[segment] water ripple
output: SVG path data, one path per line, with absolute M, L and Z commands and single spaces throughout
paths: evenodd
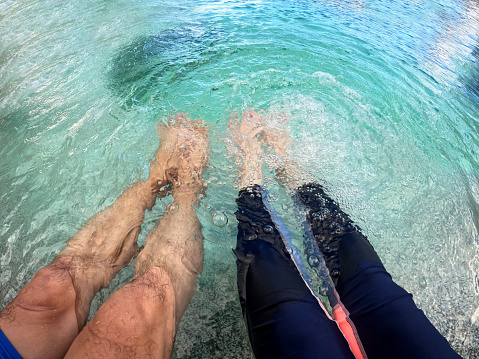
M 129 184 L 145 174 L 157 146 L 156 121 L 175 111 L 187 112 L 214 125 L 212 164 L 206 176 L 215 177 L 198 212 L 209 239 L 205 254 L 205 276 L 189 315 L 192 324 L 179 331 L 178 338 L 196 338 L 178 343 L 177 353 L 209 351 L 215 344 L 216 329 L 221 331 L 221 318 L 235 327 L 240 317 L 229 318 L 234 309 L 224 310 L 234 298 L 234 267 L 228 246 L 234 242 L 234 221 L 218 228 L 210 223 L 214 211 L 220 211 L 231 218 L 234 208 L 236 166 L 225 150 L 226 122 L 230 113 L 251 107 L 290 114 L 289 127 L 295 141 L 291 152 L 296 160 L 313 171 L 367 233 L 395 279 L 413 294 L 419 305 L 465 359 L 477 350 L 476 329 L 479 303 L 478 260 L 478 231 L 479 125 L 477 121 L 479 90 L 479 9 L 476 1 L 395 2 L 335 1 L 179 1 L 58 2 L 49 1 L 0 2 L 0 150 L 1 168 L 0 175 L 0 259 L 0 292 L 6 303 L 39 268 L 53 258 L 67 240 L 89 217 L 112 202 Z M 241 344 L 232 340 L 215 357 L 225 357 L 226 351 L 250 357 L 243 332 Z M 275 188 L 274 176 L 268 172 L 266 181 L 275 194 L 274 204 L 288 208 L 288 203 Z M 125 273 L 102 298 L 129 279 Z M 457 294 L 471 299 L 457 310 Z

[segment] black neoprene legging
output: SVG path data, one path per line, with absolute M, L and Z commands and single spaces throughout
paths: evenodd
M 329 358 L 333 359 L 354 358 L 345 338 L 334 321 L 330 320 L 301 276 L 285 243 L 281 220 L 269 207 L 266 201 L 267 191 L 258 185 L 240 191 L 237 201 L 238 236 L 236 249 L 238 277 L 238 290 L 250 341 L 257 359 L 282 358 Z M 327 236 L 327 228 L 331 227 L 331 236 L 336 236 L 332 246 L 320 247 L 325 253 L 325 260 L 331 271 L 340 270 L 336 289 L 354 324 L 367 357 L 371 359 L 460 358 L 414 303 L 411 295 L 393 281 L 370 244 L 357 228 L 350 225 L 349 219 L 330 198 L 326 196 L 318 184 L 308 184 L 298 189 L 299 200 L 308 212 L 307 219 L 314 235 L 322 240 Z M 346 219 L 342 222 L 336 218 L 333 226 L 323 225 L 331 219 L 324 210 L 325 206 L 333 213 L 344 215 Z M 313 215 L 314 213 L 326 213 L 325 217 Z M 333 227 L 339 223 L 342 230 Z M 339 259 L 340 267 L 334 267 Z

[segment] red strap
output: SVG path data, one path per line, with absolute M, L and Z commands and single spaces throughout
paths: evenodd
M 353 353 L 356 359 L 367 359 L 364 349 L 360 341 L 353 323 L 350 320 L 344 309 L 341 305 L 336 305 L 333 310 L 334 318 L 340 330 L 347 341 L 351 350 Z

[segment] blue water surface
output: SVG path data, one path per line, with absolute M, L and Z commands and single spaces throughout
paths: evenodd
M 476 0 L 430 1 L 291 1 L 287 0 L 253 1 L 168 1 L 138 0 L 60 2 L 51 0 L 5 1 L 0 3 L 0 279 L 0 308 L 4 307 L 32 277 L 36 270 L 49 263 L 87 219 L 114 201 L 122 191 L 141 176 L 148 176 L 149 163 L 158 145 L 157 123 L 174 112 L 186 112 L 211 124 L 212 156 L 204 178 L 209 187 L 198 211 L 205 237 L 205 272 L 200 276 L 197 292 L 179 327 L 174 358 L 252 358 L 237 299 L 234 257 L 231 252 L 236 234 L 234 217 L 237 169 L 226 126 L 231 114 L 251 107 L 290 116 L 287 125 L 294 139 L 289 155 L 321 181 L 367 234 L 395 281 L 412 293 L 417 304 L 463 358 L 479 358 L 479 159 L 478 128 L 479 72 L 479 5 Z M 288 194 L 275 183 L 272 166 L 265 165 L 266 183 L 271 194 L 271 203 L 298 238 L 301 232 Z M 109 295 L 132 277 L 132 269 L 126 268 L 93 300 L 92 315 Z M 172 200 L 168 196 L 147 215 L 140 243 Z M 229 221 L 215 226 L 211 219 L 221 210 Z

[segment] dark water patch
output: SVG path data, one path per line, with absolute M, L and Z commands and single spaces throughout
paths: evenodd
M 0 113 L 0 138 L 2 138 L 2 133 L 5 135 L 14 136 L 19 133 L 23 133 L 29 126 L 29 112 L 33 109 L 29 108 L 19 109 L 15 109 L 12 111 L 5 107 L 3 113 Z
M 464 84 L 466 94 L 478 103 L 479 103 L 479 48 L 477 45 L 473 50 L 471 55 L 471 59 L 467 67 L 466 73 L 460 77 L 460 82 Z
M 223 37 L 222 31 L 214 29 L 207 29 L 196 27 L 180 27 L 182 28 L 169 29 L 159 33 L 138 38 L 130 44 L 121 49 L 111 62 L 111 66 L 108 71 L 109 87 L 116 95 L 121 97 L 123 101 L 122 105 L 123 109 L 129 109 L 146 102 L 153 96 L 164 96 L 167 86 L 187 78 L 190 73 L 203 65 L 212 61 L 223 53 L 225 48 L 218 45 Z

